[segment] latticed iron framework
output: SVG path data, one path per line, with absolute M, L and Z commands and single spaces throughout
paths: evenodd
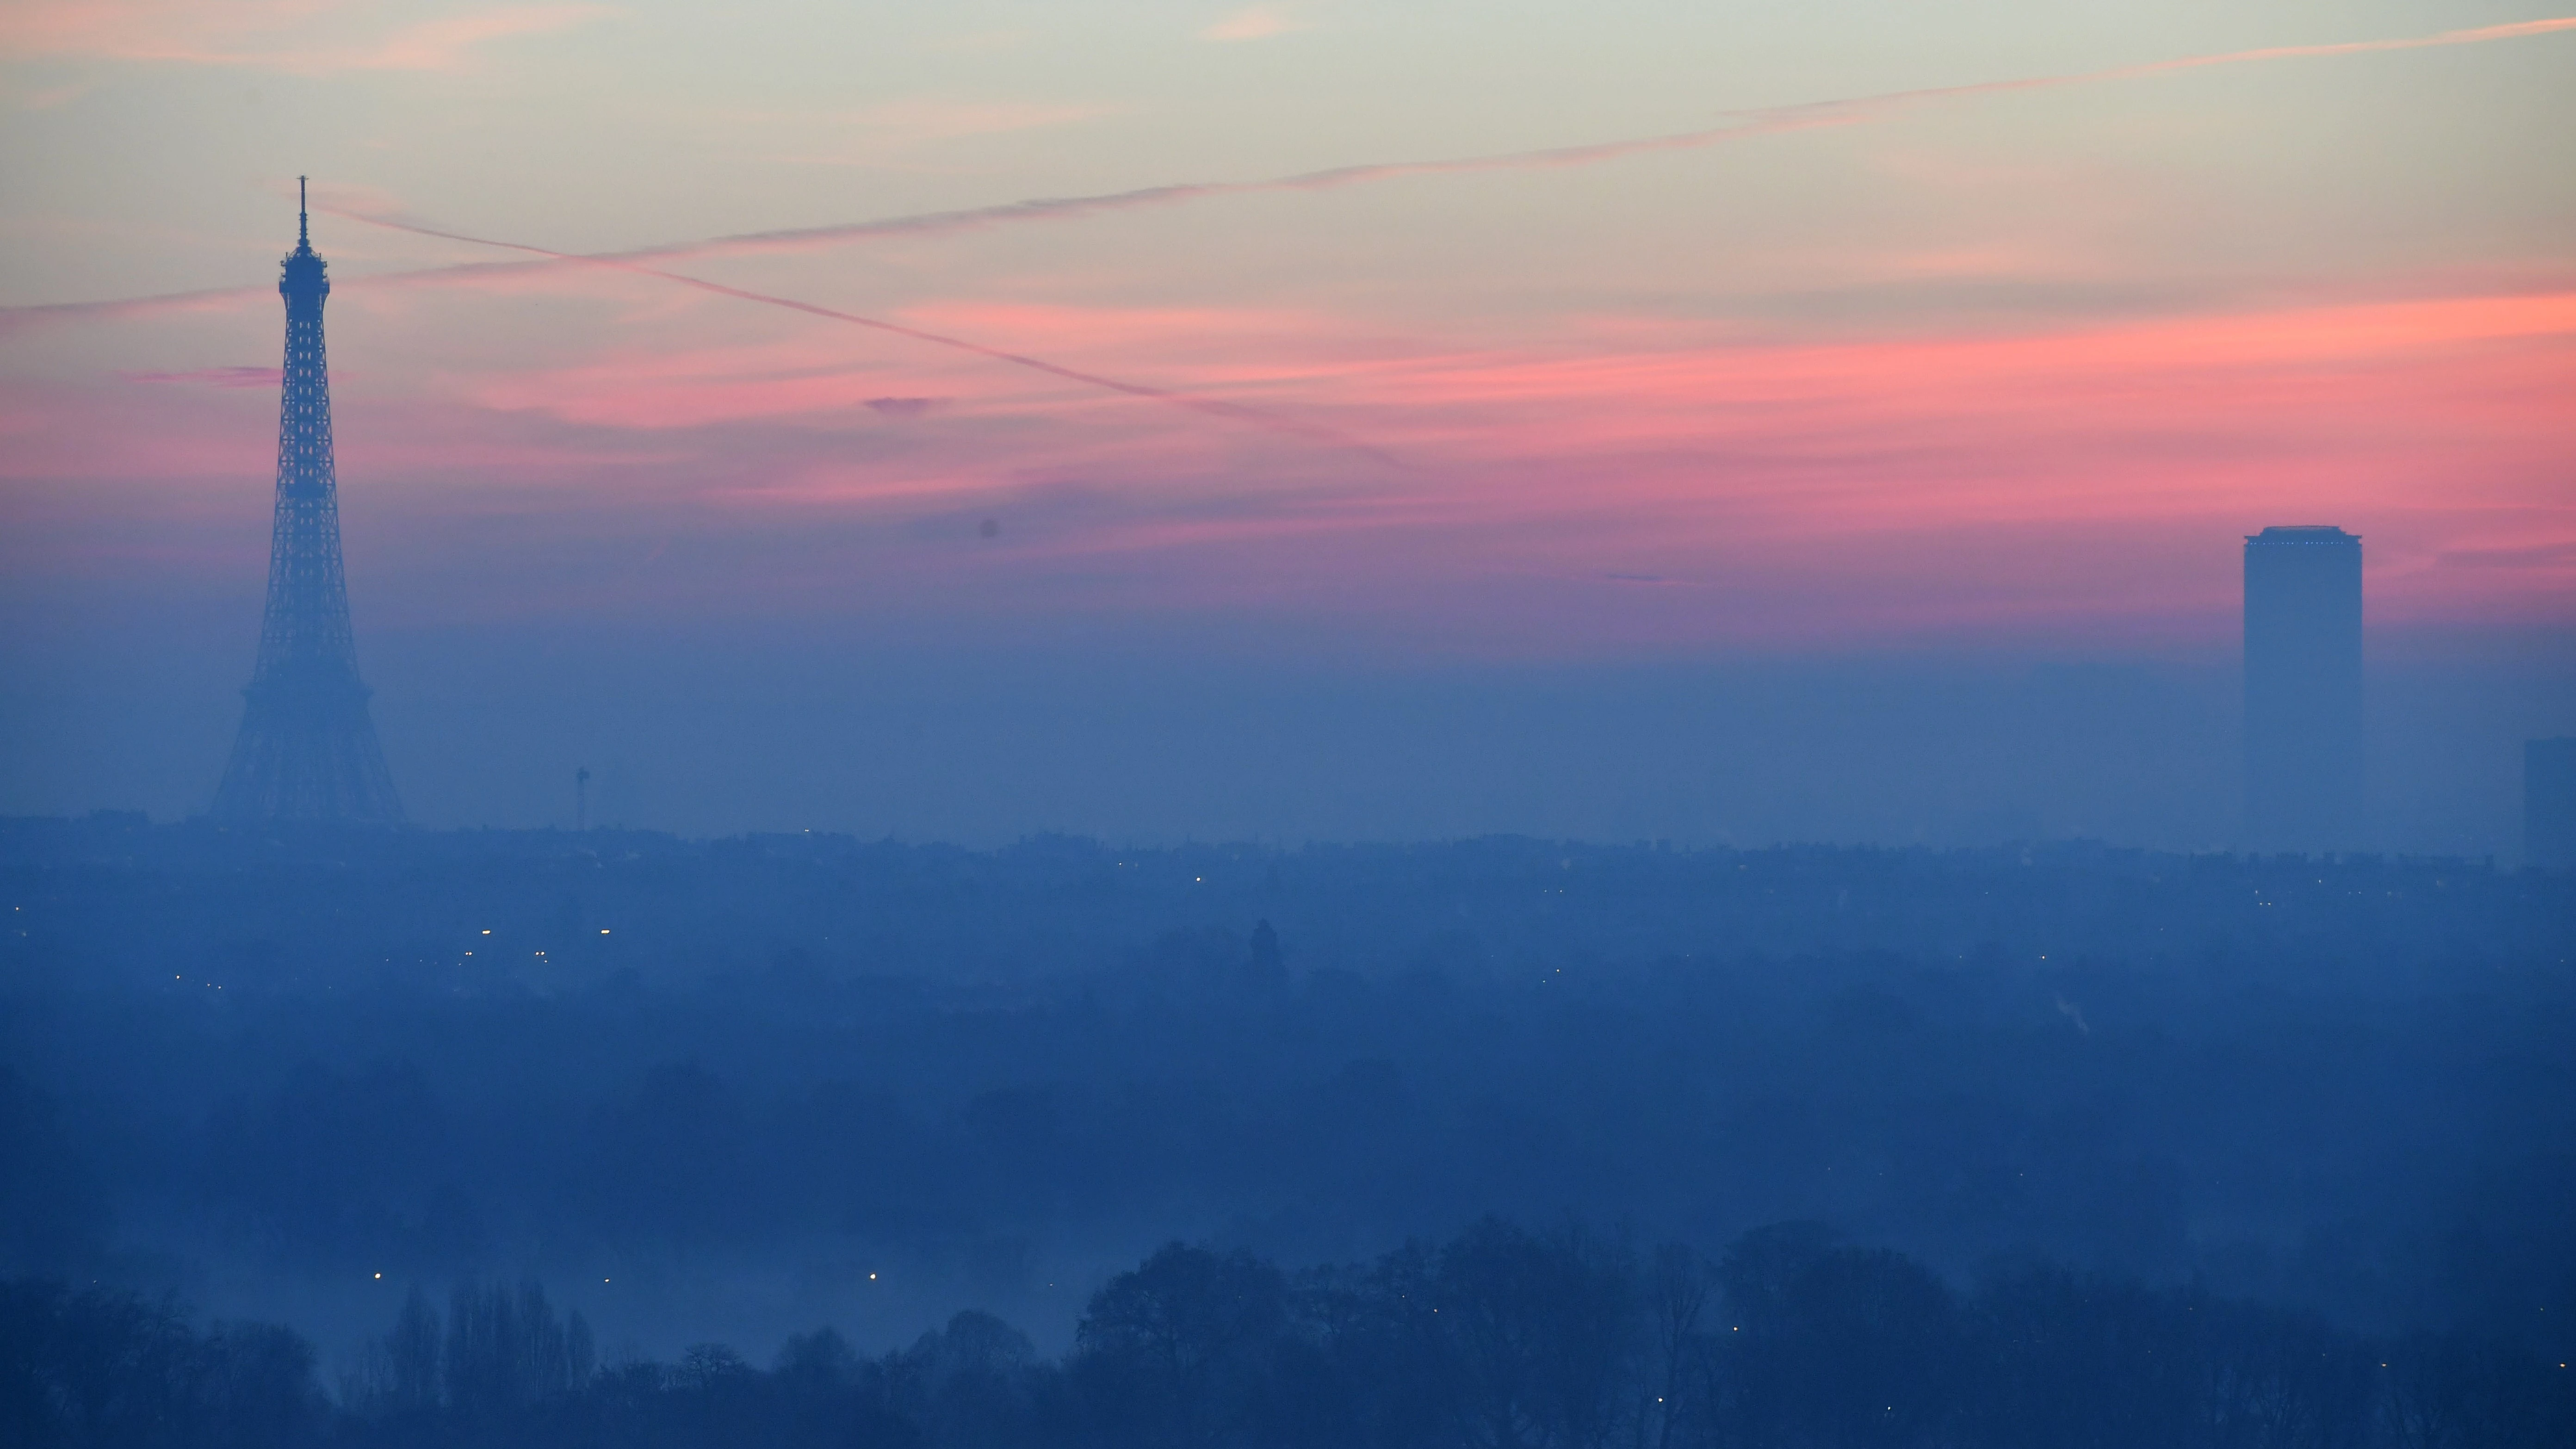
M 308 221 L 300 203 L 298 246 L 284 261 L 280 286 L 287 317 L 271 561 L 261 641 L 240 730 L 214 804 L 215 815 L 236 821 L 283 820 L 397 824 L 403 815 L 368 709 L 369 690 L 359 678 L 343 573 L 323 319 L 329 288 L 325 263 L 310 247 Z

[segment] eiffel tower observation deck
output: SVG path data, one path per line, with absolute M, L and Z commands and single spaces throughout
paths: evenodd
M 279 287 L 287 313 L 272 549 L 263 626 L 242 722 L 212 810 L 216 818 L 236 822 L 286 821 L 396 824 L 403 815 L 368 708 L 369 691 L 358 674 L 343 570 L 323 322 L 329 287 L 324 260 L 311 249 L 299 178 L 299 241 L 284 261 Z

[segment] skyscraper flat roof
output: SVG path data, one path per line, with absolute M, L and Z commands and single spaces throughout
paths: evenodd
M 2289 526 L 2267 526 L 2260 534 L 2244 536 L 2249 544 L 2306 544 L 2358 542 L 2361 536 L 2347 533 L 2336 525 L 2293 525 Z

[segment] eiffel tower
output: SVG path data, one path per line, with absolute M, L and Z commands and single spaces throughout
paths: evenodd
M 329 289 L 324 260 L 312 250 L 299 177 L 299 241 L 284 261 L 279 290 L 286 304 L 286 332 L 272 549 L 263 628 L 242 722 L 212 810 L 217 818 L 238 822 L 283 820 L 375 824 L 399 824 L 402 812 L 368 709 L 369 690 L 359 678 L 343 571 L 322 314 Z

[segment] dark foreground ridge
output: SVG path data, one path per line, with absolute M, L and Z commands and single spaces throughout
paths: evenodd
M 601 1367 L 581 1315 L 559 1316 L 540 1287 L 456 1289 L 443 1316 L 418 1290 L 331 1396 L 316 1383 L 313 1349 L 286 1328 L 236 1323 L 197 1331 L 169 1304 L 27 1280 L 0 1286 L 0 1434 L 22 1446 L 487 1446 L 491 1449 L 759 1445 L 788 1449 L 1196 1449 L 1200 1446 L 1441 1449 L 1780 1446 L 2210 1449 L 2510 1449 L 2576 1443 L 2576 1374 L 2529 1352 L 2453 1335 L 2361 1338 L 2300 1314 L 2038 1266 L 1994 1267 L 1962 1292 L 1900 1253 L 1840 1245 L 1815 1225 L 1783 1224 L 1744 1236 L 1714 1262 L 1680 1246 L 1645 1253 L 1573 1226 L 1538 1233 L 1490 1218 L 1443 1244 L 1413 1243 L 1368 1263 L 1291 1274 L 1255 1255 L 1171 1244 L 1092 1294 L 1069 1353 L 1049 1360 L 1001 1318 L 965 1311 L 904 1350 L 866 1358 L 829 1327 L 791 1337 L 765 1372 L 720 1343 L 693 1345 L 674 1363 L 627 1358 Z

